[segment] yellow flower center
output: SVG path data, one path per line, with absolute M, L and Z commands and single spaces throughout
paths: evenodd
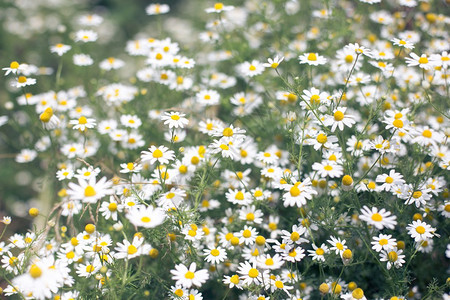
M 233 131 L 230 127 L 228 127 L 224 129 L 222 135 L 223 133 L 223 136 L 229 137 L 233 136 L 234 132 Z
M 399 128 L 403 128 L 403 121 L 399 119 L 395 119 L 397 120 L 394 120 L 392 124 L 393 124 L 394 127 Z
M 131 255 L 135 254 L 138 250 L 134 245 L 129 245 L 127 251 L 128 254 Z
M 334 119 L 337 121 L 342 121 L 344 118 L 344 114 L 340 111 L 336 111 L 334 114 Z
M 148 223 L 152 220 L 147 216 L 145 216 L 141 218 L 141 221 L 145 223 Z
M 47 107 L 49 108 L 46 108 L 44 112 L 40 115 L 40 120 L 45 123 L 49 122 L 51 118 L 53 115 L 53 111 L 51 107 Z
M 389 184 L 391 184 L 395 181 L 394 180 L 392 177 L 388 176 L 387 178 L 386 176 L 385 182 Z
M 257 68 L 253 65 L 250 65 L 249 70 L 251 71 L 255 71 L 256 69 Z
M 249 277 L 254 278 L 255 278 L 259 275 L 259 271 L 257 269 L 253 268 L 251 268 L 248 273 Z
M 78 123 L 83 125 L 86 124 L 87 124 L 87 118 L 83 116 L 81 116 L 78 121 Z
M 353 62 L 353 58 L 354 59 L 352 55 L 347 55 L 345 58 L 345 62 L 348 63 L 349 63 Z
M 161 150 L 157 149 L 152 153 L 154 154 L 152 154 L 154 158 L 161 158 L 163 156 L 163 152 Z
M 316 249 L 315 253 L 318 255 L 320 255 L 320 256 L 324 254 L 324 250 L 321 248 L 317 248 L 319 249 Z
M 397 261 L 398 257 L 398 254 L 394 251 L 392 251 L 388 253 L 388 257 L 389 261 L 393 262 Z
M 85 189 L 84 193 L 85 197 L 92 197 L 96 195 L 96 191 L 95 191 L 94 187 L 93 187 L 89 185 L 85 188 Z
M 417 226 L 415 230 L 416 230 L 416 232 L 420 234 L 424 234 L 426 230 L 425 229 L 423 226 Z
M 315 53 L 309 53 L 307 57 L 308 60 L 311 61 L 317 61 L 317 57 Z
M 20 83 L 24 83 L 28 80 L 27 79 L 25 76 L 21 76 L 18 78 L 18 82 Z
M 255 241 L 258 246 L 263 246 L 265 244 L 266 240 L 263 236 L 257 236 L 256 239 L 256 241 Z
M 247 229 L 244 230 L 242 236 L 243 234 L 243 237 L 247 238 L 251 237 L 251 231 Z
M 426 138 L 431 138 L 432 136 L 432 132 L 429 130 L 427 129 L 422 132 L 422 136 Z
M 316 139 L 319 143 L 324 144 L 327 142 L 327 137 L 326 135 L 321 133 L 321 134 L 318 135 Z
M 18 69 L 19 67 L 19 63 L 16 61 L 14 61 L 10 63 L 10 68 L 13 69 Z
M 362 299 L 364 297 L 364 293 L 362 289 L 361 288 L 358 288 L 354 289 L 352 293 L 352 297 L 356 299 Z
M 196 276 L 195 275 L 193 272 L 189 271 L 185 274 L 185 278 L 188 279 L 192 279 Z
M 428 62 L 428 61 L 427 57 L 420 57 L 418 61 L 420 65 L 421 64 L 427 64 Z
M 294 186 L 290 188 L 290 194 L 292 197 L 296 197 L 300 195 L 301 193 L 301 192 L 297 186 L 295 184 Z
M 31 277 L 35 278 L 35 279 L 40 277 L 42 274 L 42 270 L 35 264 L 33 264 L 30 268 L 29 273 L 31 276 Z
M 295 241 L 299 240 L 300 236 L 298 232 L 292 232 L 290 236 L 290 239 L 295 242 Z
M 244 200 L 244 194 L 240 191 L 236 194 L 235 199 L 238 200 Z
M 353 182 L 353 180 L 351 176 L 347 175 L 345 175 L 342 180 L 342 184 L 346 186 L 350 186 Z
M 231 282 L 236 285 L 237 284 L 239 283 L 240 279 L 238 275 L 233 275 L 232 277 L 231 275 L 230 282 Z
M 371 218 L 373 221 L 377 222 L 381 222 L 383 218 L 379 213 L 374 213 Z
M 379 242 L 379 244 L 383 246 L 388 244 L 388 240 L 386 239 L 380 239 Z
M 222 10 L 223 8 L 223 3 L 219 2 L 214 4 L 214 9 L 217 10 Z

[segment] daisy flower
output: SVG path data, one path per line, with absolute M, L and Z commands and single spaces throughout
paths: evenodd
M 263 215 L 262 211 L 258 209 L 253 205 L 249 206 L 247 206 L 240 209 L 239 212 L 239 219 L 242 220 L 247 221 L 245 222 L 250 223 L 261 224 L 263 220 Z
M 77 129 L 82 132 L 86 131 L 86 129 L 94 128 L 96 126 L 96 122 L 95 119 L 91 118 L 86 118 L 85 116 L 81 116 L 78 120 L 70 120 L 69 124 L 74 125 L 73 128 L 74 130 L 78 130 Z
M 242 290 L 243 289 L 240 277 L 236 274 L 235 274 L 231 276 L 224 275 L 224 279 L 222 280 L 225 285 L 229 285 L 228 286 L 230 289 L 234 287 L 235 287 Z
M 80 30 L 75 33 L 75 41 L 78 42 L 80 41 L 85 43 L 90 42 L 96 41 L 98 37 L 98 35 L 95 31 L 91 30 Z
M 372 51 L 369 49 L 356 43 L 352 44 L 350 43 L 344 47 L 345 49 L 353 51 L 355 54 L 359 55 L 363 55 L 369 57 L 369 58 L 372 57 Z
M 376 180 L 376 182 L 381 183 L 383 184 L 377 188 L 380 189 L 378 190 L 383 191 L 384 190 L 388 192 L 392 190 L 394 186 L 399 185 L 401 185 L 405 183 L 405 181 L 402 174 L 398 173 L 393 169 L 391 170 L 390 170 L 389 174 L 385 174 L 377 175 Z
M 149 228 L 153 228 L 163 223 L 166 217 L 165 213 L 162 209 L 158 208 L 154 208 L 151 206 L 135 205 L 126 215 L 127 219 L 134 225 L 140 227 Z
M 137 257 L 142 254 L 141 253 L 140 249 L 143 244 L 144 240 L 145 239 L 136 235 L 133 239 L 132 243 L 125 239 L 124 238 L 123 243 L 118 242 L 115 251 L 114 257 L 118 259 L 130 259 L 136 257 Z
M 20 64 L 16 61 L 12 61 L 14 62 L 11 62 L 9 67 L 2 68 L 5 72 L 5 76 L 6 76 L 11 73 L 16 75 L 20 67 Z
M 161 116 L 161 120 L 164 121 L 164 125 L 169 125 L 169 128 L 184 128 L 189 122 L 188 118 L 184 118 L 185 114 L 177 112 L 164 112 L 163 116 L 162 114 Z
M 119 204 L 116 202 L 114 197 L 110 195 L 110 199 L 109 202 L 105 201 L 103 201 L 99 210 L 99 211 L 106 220 L 111 219 L 115 221 L 117 221 L 118 216 L 118 212 L 121 212 L 123 208 L 123 205 Z
M 35 150 L 29 149 L 22 149 L 20 153 L 15 157 L 15 161 L 18 163 L 27 163 L 32 161 L 36 158 L 38 154 Z
M 85 26 L 99 26 L 103 21 L 103 17 L 99 16 L 101 15 L 93 14 L 87 14 L 79 17 L 78 22 L 80 25 Z
M 304 252 L 306 251 L 302 248 L 295 245 L 286 245 L 285 250 L 286 251 L 281 252 L 281 255 L 285 261 L 291 262 L 293 263 L 301 261 L 305 256 Z
M 227 254 L 225 249 L 221 247 L 209 247 L 208 249 L 204 249 L 203 252 L 205 256 L 204 260 L 212 264 L 219 264 L 223 262 L 227 257 Z
M 267 68 L 271 68 L 276 69 L 279 65 L 284 59 L 284 57 L 280 57 L 277 55 L 272 59 L 273 58 L 268 58 L 268 62 L 263 64 L 263 66 Z
M 136 129 L 140 127 L 142 125 L 142 121 L 141 120 L 138 116 L 134 115 L 121 115 L 120 119 L 120 123 L 124 126 L 130 128 Z
M 341 256 L 344 251 L 348 248 L 345 244 L 346 244 L 346 241 L 339 238 L 335 238 L 334 236 L 330 236 L 330 240 L 328 240 L 326 241 L 332 245 L 332 246 L 330 249 L 330 251 L 335 251 L 335 254 Z
M 272 256 L 269 254 L 265 254 L 260 256 L 259 256 L 256 261 L 257 261 L 257 267 L 258 267 L 262 269 L 276 270 L 281 268 L 281 267 L 285 262 L 279 254 L 276 254 Z
M 306 63 L 310 65 L 316 66 L 325 64 L 327 61 L 327 59 L 317 53 L 306 53 L 304 54 L 299 56 L 300 64 L 304 64 Z
M 405 262 L 404 257 L 405 259 L 405 255 L 402 254 L 403 252 L 404 251 L 396 248 L 392 248 L 394 249 L 386 250 L 382 250 L 380 254 L 380 261 L 386 261 L 387 263 L 387 269 L 390 270 L 392 266 L 395 266 L 395 268 L 400 268 Z
M 351 115 L 345 114 L 345 113 L 347 109 L 346 107 L 339 107 L 335 109 L 334 108 L 333 114 L 332 116 L 328 115 L 326 115 L 324 123 L 325 126 L 331 126 L 331 130 L 333 133 L 336 129 L 336 127 L 339 127 L 339 130 L 343 130 L 345 125 L 351 129 L 352 125 L 356 123 L 353 116 Z
M 329 251 L 328 247 L 324 244 L 323 244 L 319 247 L 318 247 L 314 244 L 312 244 L 313 250 L 308 250 L 309 256 L 312 257 L 312 260 L 315 260 L 323 262 L 325 261 L 325 254 L 329 253 Z
M 33 85 L 36 84 L 36 79 L 32 78 L 29 78 L 25 76 L 18 76 L 16 80 L 12 82 L 12 86 L 18 88 L 24 87 L 29 85 Z
M 285 191 L 287 191 L 283 196 L 283 202 L 285 207 L 292 206 L 302 207 L 302 206 L 306 205 L 307 200 L 312 200 L 312 195 L 316 195 L 317 191 L 312 188 L 311 180 L 308 178 L 302 182 L 294 180 L 293 184 L 288 184 L 284 186 Z
M 407 197 L 405 203 L 405 204 L 409 205 L 415 203 L 416 207 L 424 206 L 428 203 L 426 202 L 432 198 L 430 194 L 431 189 L 425 188 L 417 189 L 413 189 L 411 185 L 404 185 L 403 188 L 404 192 L 406 192 L 408 196 Z
M 43 125 L 44 129 L 51 130 L 56 128 L 60 124 L 60 120 L 56 115 L 55 116 L 51 107 L 47 107 L 40 115 L 39 118 Z
M 112 57 L 110 57 L 100 62 L 99 65 L 100 69 L 108 71 L 113 70 L 119 69 L 125 66 L 125 62 L 123 60 Z
M 392 238 L 392 235 L 381 234 L 377 237 L 373 237 L 373 241 L 370 243 L 374 246 L 371 248 L 377 252 L 381 252 L 383 250 L 388 251 L 386 250 L 392 249 L 396 247 L 397 243 L 395 238 Z
M 120 173 L 138 173 L 142 170 L 143 166 L 141 164 L 132 162 L 128 162 L 130 163 L 124 163 L 120 164 L 120 166 L 122 169 L 121 168 Z
M 370 209 L 365 205 L 361 210 L 361 214 L 359 218 L 364 221 L 371 225 L 375 226 L 378 230 L 382 230 L 385 227 L 389 229 L 394 229 L 396 224 L 397 224 L 395 215 L 391 215 L 391 212 L 387 211 L 383 208 L 379 211 L 375 206 Z
M 190 288 L 192 286 L 200 286 L 204 283 L 209 279 L 209 274 L 207 269 L 196 270 L 196 262 L 192 262 L 188 269 L 184 264 L 175 265 L 175 269 L 169 270 L 172 275 L 172 279 L 176 281 L 175 285 L 180 285 L 186 288 Z
M 211 151 L 212 154 L 220 153 L 222 157 L 227 158 L 229 158 L 233 160 L 238 157 L 238 151 L 236 148 L 235 144 L 225 137 L 223 137 L 219 140 L 215 140 L 207 147 L 212 150 Z
M 256 228 L 249 226 L 245 225 L 243 230 L 242 230 L 234 235 L 238 238 L 239 238 L 239 243 L 245 243 L 245 245 L 252 245 L 255 243 L 258 233 L 256 229 Z
M 59 181 L 66 180 L 64 179 L 68 179 L 70 180 L 74 175 L 74 173 L 71 167 L 67 167 L 69 168 L 64 168 L 60 170 L 57 171 L 56 176 Z
M 153 163 L 157 162 L 161 164 L 165 164 L 169 163 L 169 161 L 174 159 L 175 155 L 174 151 L 170 150 L 167 147 L 163 146 L 159 146 L 158 148 L 153 145 L 149 148 L 149 151 L 142 151 L 141 154 L 141 160 L 144 162 L 148 162 L 151 164 L 155 164 Z
M 150 5 L 146 7 L 146 11 L 147 15 L 154 15 L 165 14 L 169 12 L 170 10 L 170 9 L 169 5 L 156 3 L 157 4 L 150 4 Z
M 285 282 L 281 279 L 279 275 L 274 278 L 271 278 L 270 283 L 270 291 L 273 293 L 281 290 L 283 291 L 290 296 L 290 290 L 294 289 L 293 288 L 293 286 L 291 286 L 285 285 Z
M 235 6 L 227 6 L 225 5 L 221 2 L 216 2 L 213 7 L 209 8 L 206 8 L 205 11 L 207 13 L 220 13 L 225 11 L 229 11 L 235 8 L 233 7 Z
M 252 60 L 251 62 L 245 62 L 237 66 L 237 69 L 239 73 L 246 77 L 253 77 L 262 73 L 265 69 L 264 64 L 256 60 Z
M 240 279 L 243 280 L 242 285 L 249 285 L 254 284 L 259 285 L 262 281 L 265 276 L 269 271 L 267 270 L 263 272 L 259 271 L 256 267 L 256 262 L 255 262 L 251 264 L 247 261 L 244 262 L 239 264 L 239 269 L 238 267 L 237 273 L 242 276 L 240 276 Z
M 330 160 L 326 161 L 325 160 L 320 163 L 316 162 L 312 165 L 313 170 L 317 171 L 319 176 L 324 178 L 328 176 L 331 178 L 341 177 L 343 174 L 343 167 L 339 165 L 333 161 Z
M 415 46 L 414 45 L 411 41 L 395 38 L 394 37 L 391 41 L 393 42 L 393 44 L 398 46 L 403 47 L 407 49 L 414 49 Z
M 51 53 L 55 53 L 60 56 L 61 56 L 67 52 L 72 48 L 70 45 L 67 45 L 59 43 L 55 45 L 50 47 L 50 51 Z
M 88 278 L 95 275 L 100 269 L 102 266 L 100 260 L 95 260 L 91 263 L 93 264 L 88 263 L 84 264 L 82 263 L 78 264 L 76 272 L 77 273 L 79 277 L 83 277 Z
M 408 234 L 413 238 L 414 238 L 415 242 L 425 241 L 430 239 L 433 237 L 435 230 L 437 229 L 432 227 L 428 224 L 420 220 L 416 220 L 418 221 L 414 221 L 405 228 L 408 230 Z
M 301 105 L 303 109 L 309 109 L 318 107 L 320 108 L 319 110 L 323 111 L 322 106 L 321 105 L 328 100 L 328 98 L 329 94 L 325 92 L 321 92 L 321 91 L 313 87 L 309 90 L 303 90 L 303 95 L 301 96 L 304 101 L 301 101 L 300 104 Z
M 226 196 L 227 201 L 233 203 L 231 204 L 236 204 L 244 206 L 251 204 L 253 200 L 251 195 L 250 193 L 243 190 L 233 189 L 235 190 L 229 189 L 225 196 Z
M 106 177 L 101 178 L 97 183 L 95 177 L 92 177 L 87 180 L 80 178 L 78 180 L 78 185 L 72 182 L 68 184 L 68 188 L 67 193 L 71 200 L 80 200 L 86 203 L 96 203 L 100 199 L 107 195 L 111 194 L 113 192 L 111 188 L 111 182 L 107 181 Z
M 428 70 L 434 67 L 434 63 L 430 62 L 426 54 L 422 54 L 420 57 L 416 54 L 412 52 L 410 54 L 411 57 L 409 57 L 405 58 L 408 67 L 409 66 L 418 66 L 423 69 Z
M 94 62 L 90 55 L 84 54 L 75 54 L 73 57 L 73 63 L 78 66 L 89 66 L 93 64 Z
M 220 100 L 220 95 L 217 91 L 213 90 L 202 90 L 196 94 L 195 98 L 200 105 L 205 106 L 215 105 L 219 104 Z

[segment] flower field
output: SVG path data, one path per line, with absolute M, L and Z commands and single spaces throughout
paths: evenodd
M 275 0 L 230 0 L 222 3 L 202 0 L 168 1 L 159 4 L 147 1 L 119 1 L 7 0 L 0 2 L 0 64 L 3 72 L 0 96 L 0 296 L 13 299 L 240 299 L 264 300 L 337 299 L 450 299 L 450 190 L 450 36 L 450 2 L 445 0 L 345 0 L 341 1 Z

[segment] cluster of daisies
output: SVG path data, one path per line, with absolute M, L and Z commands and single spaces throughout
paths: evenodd
M 348 299 L 420 299 L 423 274 L 434 271 L 411 261 L 420 259 L 450 259 L 450 245 L 445 239 L 450 211 L 449 172 L 450 168 L 448 99 L 450 59 L 446 16 L 431 13 L 431 3 L 403 0 L 397 5 L 411 8 L 407 15 L 422 27 L 407 31 L 404 11 L 390 12 L 378 9 L 375 1 L 345 2 L 345 8 L 323 9 L 315 5 L 310 17 L 322 25 L 308 27 L 306 33 L 296 25 L 284 33 L 283 22 L 297 22 L 301 4 L 295 0 L 284 1 L 284 11 L 277 12 L 275 3 L 250 0 L 235 6 L 217 1 L 200 13 L 208 20 L 192 46 L 191 58 L 174 37 L 150 37 L 146 31 L 123 43 L 123 55 L 115 58 L 97 45 L 102 39 L 103 17 L 94 13 L 80 16 L 68 42 L 49 45 L 49 53 L 59 59 L 71 56 L 71 65 L 60 68 L 84 68 L 89 79 L 70 86 L 61 85 L 61 69 L 56 73 L 56 89 L 32 94 L 29 89 L 41 87 L 35 76 L 54 74 L 51 69 L 15 61 L 3 70 L 15 92 L 17 108 L 29 112 L 30 129 L 36 138 L 16 155 L 15 162 L 52 161 L 48 168 L 58 189 L 52 192 L 57 201 L 53 211 L 42 214 L 37 207 L 29 210 L 30 217 L 46 218 L 45 227 L 25 234 L 15 233 L 0 243 L 1 274 L 9 284 L 2 292 L 7 296 L 16 295 L 29 299 L 96 297 L 145 297 L 179 299 L 315 299 L 321 297 Z M 353 42 L 344 45 L 339 39 L 331 43 L 322 39 L 337 12 L 352 20 Z M 360 275 L 363 268 L 385 275 L 396 289 L 364 281 Z M 171 13 L 169 5 L 152 3 L 144 11 L 151 16 Z M 0 126 L 22 126 L 15 118 L 0 116 Z M 367 9 L 370 18 L 363 21 L 354 9 Z M 174 23 L 175 31 L 191 25 Z M 97 51 L 108 56 L 96 62 Z M 6 227 L 12 220 L 4 217 L 2 222 Z M 404 280 L 413 273 L 416 278 Z M 281 44 L 278 35 L 284 34 Z

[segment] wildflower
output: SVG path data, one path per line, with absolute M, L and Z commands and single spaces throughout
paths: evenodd
M 317 53 L 306 53 L 304 54 L 299 56 L 300 64 L 304 64 L 306 63 L 310 65 L 316 66 L 325 64 L 327 61 L 327 59 Z
M 325 177 L 329 176 L 330 178 L 334 178 L 342 176 L 343 172 L 343 167 L 337 164 L 333 161 L 322 161 L 321 163 L 315 162 L 312 166 L 313 170 L 317 171 L 319 176 L 321 177 Z
M 373 241 L 370 243 L 374 246 L 371 248 L 377 252 L 381 252 L 383 250 L 388 250 L 396 247 L 397 244 L 396 239 L 392 238 L 392 235 L 389 235 L 381 234 L 377 237 L 373 237 Z
M 240 276 L 240 279 L 243 280 L 242 285 L 250 285 L 253 283 L 257 285 L 262 282 L 264 274 L 266 273 L 259 271 L 256 267 L 256 263 L 251 264 L 247 261 L 244 262 L 239 264 L 239 269 L 238 267 L 237 273 L 242 276 Z M 264 272 L 268 273 L 268 270 Z
M 140 227 L 149 228 L 153 228 L 163 223 L 166 217 L 165 213 L 162 209 L 158 208 L 154 208 L 151 206 L 135 205 L 126 215 L 127 219 L 134 225 Z
M 103 217 L 107 220 L 110 219 L 117 221 L 118 216 L 118 212 L 122 211 L 123 207 L 123 205 L 119 204 L 116 202 L 114 197 L 110 196 L 109 202 L 106 201 L 102 202 L 99 212 L 101 212 Z
M 353 50 L 355 54 L 359 55 L 363 55 L 369 57 L 370 59 L 373 55 L 371 50 L 365 47 L 358 44 L 359 43 L 351 44 L 351 43 L 345 46 L 345 48 L 349 50 Z
M 103 18 L 100 16 L 96 14 L 87 14 L 79 17 L 78 22 L 80 25 L 85 26 L 98 26 L 103 22 Z
M 239 238 L 239 243 L 245 243 L 245 245 L 252 245 L 255 243 L 258 233 L 256 229 L 256 228 L 249 226 L 245 225 L 243 230 L 242 230 L 234 235 L 238 238 Z
M 312 260 L 315 260 L 323 262 L 325 261 L 325 254 L 329 253 L 329 251 L 328 247 L 324 244 L 323 244 L 319 247 L 318 247 L 314 244 L 312 244 L 313 250 L 308 250 L 309 254 L 312 258 Z
M 107 181 L 106 177 L 101 178 L 97 183 L 95 177 L 92 177 L 88 180 L 80 178 L 78 180 L 78 185 L 72 182 L 68 184 L 69 190 L 68 188 L 67 193 L 71 200 L 80 200 L 86 203 L 96 203 L 100 199 L 107 195 L 112 194 L 111 186 L 111 182 Z
M 405 59 L 407 63 L 407 66 L 418 66 L 423 69 L 428 70 L 434 67 L 433 62 L 430 62 L 426 54 L 422 54 L 420 57 L 416 54 L 412 52 L 410 54 L 411 57 L 408 57 Z
M 356 288 L 352 291 L 341 295 L 341 299 L 346 300 L 367 300 L 362 289 L 360 288 Z
M 169 12 L 170 10 L 170 9 L 169 5 L 156 3 L 157 4 L 150 4 L 150 5 L 146 7 L 146 11 L 147 15 L 154 15 L 165 14 Z
M 67 52 L 72 48 L 70 45 L 67 45 L 59 43 L 55 45 L 50 47 L 50 51 L 51 53 L 55 53 L 60 56 L 61 56 Z
M 120 259 L 129 259 L 140 256 L 142 253 L 141 249 L 143 245 L 144 239 L 145 238 L 140 237 L 136 234 L 133 239 L 132 243 L 125 239 L 124 238 L 123 243 L 117 243 L 117 247 L 115 249 L 116 253 L 114 255 L 115 258 Z
M 44 112 L 40 114 L 39 118 L 42 123 L 44 128 L 48 130 L 51 130 L 56 128 L 60 123 L 60 121 L 58 117 L 53 114 L 53 111 L 51 107 L 47 107 L 44 111 Z
M 394 37 L 391 41 L 393 42 L 393 44 L 398 46 L 403 47 L 407 49 L 414 49 L 415 46 L 414 45 L 411 41 L 395 38 Z
M 200 105 L 205 106 L 215 105 L 219 104 L 220 96 L 220 95 L 217 91 L 213 90 L 202 90 L 195 95 L 195 97 L 197 101 Z
M 10 74 L 8 73 L 17 74 L 20 68 L 20 64 L 16 61 L 12 61 L 14 62 L 11 62 L 9 67 L 2 68 L 2 70 L 6 71 L 5 73 L 5 77 L 6 76 Z
M 391 170 L 390 170 L 389 174 L 385 174 L 377 175 L 376 180 L 376 182 L 382 183 L 383 184 L 377 188 L 381 191 L 385 190 L 389 192 L 390 191 L 397 185 L 401 185 L 405 183 L 405 181 L 402 174 L 398 173 L 393 169 Z
M 192 286 L 200 286 L 208 280 L 209 276 L 207 269 L 196 270 L 196 263 L 192 262 L 188 269 L 184 264 L 175 265 L 175 268 L 170 271 L 172 275 L 172 279 L 176 281 L 176 285 L 180 285 L 186 288 L 190 288 Z
M 256 60 L 252 60 L 251 62 L 247 62 L 247 61 L 243 63 L 238 65 L 237 68 L 238 72 L 244 76 L 245 77 L 253 77 L 257 75 L 260 75 L 264 70 L 264 64 Z
M 87 118 L 83 116 L 82 116 L 77 120 L 70 120 L 69 124 L 74 125 L 73 128 L 74 130 L 78 130 L 77 129 L 82 132 L 86 131 L 86 129 L 94 128 L 96 126 L 96 122 L 95 119 L 91 118 Z
M 100 69 L 108 71 L 115 69 L 114 70 L 122 68 L 124 65 L 125 67 L 125 63 L 123 60 L 112 57 L 110 57 L 106 59 L 102 61 L 101 61 L 99 65 Z
M 84 54 L 75 54 L 73 57 L 73 63 L 78 66 L 89 66 L 93 64 L 94 62 L 90 55 Z
M 244 206 L 248 205 L 252 203 L 252 197 L 250 193 L 245 191 L 246 190 L 229 189 L 226 193 L 226 199 L 233 204 L 236 204 Z
M 318 107 L 320 111 L 323 111 L 324 106 L 322 105 L 328 101 L 328 93 L 324 92 L 323 92 L 313 87 L 309 90 L 303 90 L 303 95 L 301 96 L 304 101 L 300 102 L 300 106 L 301 105 L 303 109 L 313 109 Z
M 19 163 L 27 163 L 32 161 L 37 157 L 37 153 L 35 150 L 29 149 L 22 149 L 20 153 L 16 155 L 15 161 Z
M 95 260 L 91 263 L 82 263 L 78 264 L 76 272 L 80 277 L 90 278 L 90 277 L 95 275 L 100 269 L 102 266 L 100 260 Z
M 216 2 L 213 7 L 205 9 L 205 12 L 208 13 L 220 13 L 225 11 L 229 11 L 235 8 L 233 7 L 235 6 L 227 6 L 220 2 Z
M 405 185 L 403 186 L 402 187 L 402 193 L 401 198 L 406 199 L 405 204 L 409 205 L 413 203 L 415 203 L 416 207 L 420 207 L 421 205 L 425 206 L 426 205 L 428 200 L 430 200 L 432 196 L 430 194 L 430 189 L 425 187 L 417 189 L 413 189 L 411 185 Z
M 148 162 L 153 165 L 156 161 L 160 164 L 165 164 L 169 163 L 169 161 L 174 159 L 174 151 L 168 149 L 167 147 L 163 146 L 159 146 L 158 148 L 154 146 L 151 146 L 148 150 L 150 151 L 142 151 L 141 154 L 141 160 L 144 162 Z
M 385 227 L 389 229 L 394 229 L 395 225 L 397 224 L 396 219 L 397 217 L 394 215 L 391 216 L 391 212 L 387 211 L 383 208 L 379 211 L 375 206 L 370 209 L 365 205 L 361 210 L 361 214 L 359 218 L 364 221 L 371 225 L 375 226 L 378 230 L 381 230 Z
M 130 128 L 136 129 L 140 127 L 142 125 L 142 121 L 141 120 L 138 116 L 134 115 L 121 115 L 120 119 L 120 123 L 124 126 Z
M 239 212 L 239 219 L 242 220 L 247 221 L 245 222 L 250 223 L 261 224 L 263 220 L 263 218 L 262 220 L 263 215 L 262 211 L 256 208 L 255 206 L 251 205 L 252 206 L 247 206 L 240 209 Z
M 243 289 L 240 277 L 236 274 L 235 274 L 231 276 L 224 275 L 223 283 L 226 285 L 228 285 L 229 288 L 231 288 L 235 287 L 239 289 Z
M 338 128 L 339 126 L 339 130 L 343 130 L 345 125 L 351 129 L 352 125 L 356 123 L 353 116 L 346 114 L 345 113 L 347 109 L 346 107 L 339 107 L 335 109 L 334 108 L 333 116 L 327 115 L 325 118 L 324 125 L 327 126 L 331 126 L 331 131 L 334 132 L 337 126 Z
M 405 261 L 405 259 L 404 261 L 405 255 L 402 254 L 404 250 L 400 250 L 396 248 L 393 248 L 389 250 L 382 250 L 380 254 L 380 261 L 386 261 L 387 263 L 387 269 L 390 270 L 392 266 L 395 266 L 395 268 L 400 268 Z
M 424 241 L 428 240 L 432 238 L 436 229 L 432 227 L 428 224 L 420 220 L 416 220 L 418 221 L 414 221 L 405 228 L 408 230 L 408 234 L 417 242 Z
M 78 42 L 80 41 L 85 43 L 90 42 L 96 41 L 98 37 L 98 35 L 95 31 L 91 30 L 80 30 L 75 33 L 75 41 Z
M 36 79 L 32 78 L 29 78 L 25 76 L 18 76 L 16 80 L 12 82 L 12 86 L 16 87 L 17 88 L 26 87 L 24 86 L 32 85 L 36 84 Z
M 165 125 L 169 124 L 169 128 L 183 128 L 189 123 L 189 119 L 184 118 L 185 114 L 177 112 L 163 112 L 165 113 L 161 116 L 161 120 L 165 122 L 164 123 Z
M 330 236 L 330 240 L 326 240 L 333 246 L 330 249 L 330 251 L 335 251 L 336 255 L 340 255 L 341 256 L 344 251 L 348 248 L 345 244 L 346 244 L 346 241 L 339 238 L 335 238 L 334 236 Z
M 284 57 L 280 57 L 277 55 L 272 59 L 273 58 L 268 58 L 268 62 L 263 64 L 263 66 L 267 68 L 271 68 L 275 69 L 278 68 L 279 64 L 284 60 Z
M 308 177 L 307 179 L 302 182 L 294 180 L 293 184 L 286 184 L 284 187 L 285 191 L 288 191 L 283 195 L 284 205 L 285 207 L 292 206 L 303 207 L 301 206 L 306 205 L 306 201 L 312 199 L 312 195 L 316 195 L 317 191 L 312 188 L 311 181 Z
M 227 255 L 226 250 L 220 247 L 209 247 L 209 249 L 204 249 L 203 252 L 206 257 L 204 258 L 205 260 L 206 261 L 213 264 L 218 264 L 223 262 L 227 257 Z

